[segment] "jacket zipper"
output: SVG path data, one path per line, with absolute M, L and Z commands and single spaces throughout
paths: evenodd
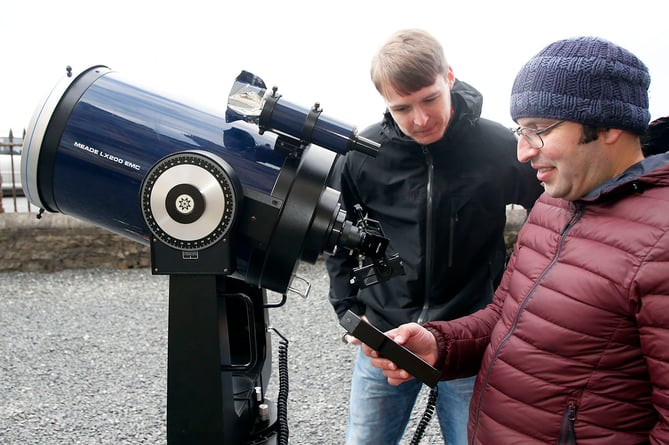
M 576 206 L 569 220 L 563 228 L 560 233 L 561 238 L 553 258 L 534 283 L 521 303 L 511 326 L 509 330 L 502 340 L 497 348 L 486 372 L 482 387 L 486 387 L 494 364 L 504 345 L 510 338 L 518 325 L 520 317 L 533 294 L 536 289 L 557 261 L 566 238 L 568 234 L 573 227 L 580 219 L 582 215 L 582 207 Z M 475 417 L 475 425 L 471 441 L 473 444 L 478 430 L 480 411 L 484 392 L 482 391 L 478 395 L 477 407 Z
M 454 248 L 453 244 L 454 244 L 455 233 L 456 229 L 455 228 L 458 221 L 458 217 L 457 212 L 451 209 L 449 221 L 449 244 L 448 255 L 447 259 L 448 263 L 447 264 L 449 269 L 453 267 L 454 252 Z M 451 207 L 453 204 L 451 201 Z
M 570 400 L 566 409 L 563 419 L 559 438 L 558 445 L 577 445 L 575 434 L 575 423 L 577 407 L 575 401 Z
M 421 324 L 427 321 L 430 302 L 432 274 L 433 252 L 432 246 L 433 224 L 433 199 L 432 195 L 434 172 L 434 168 L 433 159 L 431 153 L 424 145 L 422 149 L 424 154 L 427 167 L 427 171 L 428 175 L 426 187 L 426 226 L 425 249 L 426 253 L 425 270 L 425 287 L 423 307 L 417 323 Z

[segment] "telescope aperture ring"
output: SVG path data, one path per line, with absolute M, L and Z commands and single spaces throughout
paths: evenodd
M 150 230 L 156 238 L 166 244 L 181 250 L 196 250 L 203 249 L 217 242 L 228 233 L 234 221 L 237 209 L 237 188 L 226 169 L 209 156 L 195 152 L 182 152 L 167 156 L 156 163 L 148 173 L 143 182 L 141 194 L 141 204 L 143 216 Z

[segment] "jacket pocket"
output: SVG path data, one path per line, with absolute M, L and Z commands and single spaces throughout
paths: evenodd
M 574 429 L 576 417 L 577 407 L 575 401 L 570 400 L 565 410 L 561 426 L 560 434 L 558 442 L 557 441 L 558 445 L 576 445 L 577 443 Z

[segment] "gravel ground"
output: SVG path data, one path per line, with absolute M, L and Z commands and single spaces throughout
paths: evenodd
M 98 270 L 94 269 L 44 273 L 0 273 L 0 444 L 145 444 L 166 445 L 166 383 L 168 296 L 168 277 L 151 275 L 150 270 Z M 291 444 L 342 444 L 346 421 L 350 375 L 355 348 L 342 344 L 340 337 L 343 332 L 327 300 L 327 277 L 322 260 L 313 265 L 302 263 L 297 273 L 313 286 L 307 299 L 291 295 L 283 307 L 269 310 L 271 325 L 289 340 L 288 353 L 289 377 L 288 419 Z M 273 335 L 273 375 L 266 394 L 275 401 L 278 389 L 278 337 Z M 403 444 L 409 444 L 418 419 L 422 414 L 426 397 L 425 390 L 416 406 Z M 422 443 L 442 443 L 434 418 L 426 430 Z

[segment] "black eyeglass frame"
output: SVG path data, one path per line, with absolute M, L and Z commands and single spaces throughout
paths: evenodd
M 519 137 L 524 136 L 532 148 L 538 149 L 542 149 L 544 145 L 544 141 L 541 135 L 553 129 L 566 121 L 562 120 L 555 122 L 548 126 L 544 128 L 539 130 L 527 127 L 518 127 L 511 131 Z M 537 144 L 533 144 L 533 140 L 532 137 L 536 135 L 540 142 L 540 146 L 534 146 Z

